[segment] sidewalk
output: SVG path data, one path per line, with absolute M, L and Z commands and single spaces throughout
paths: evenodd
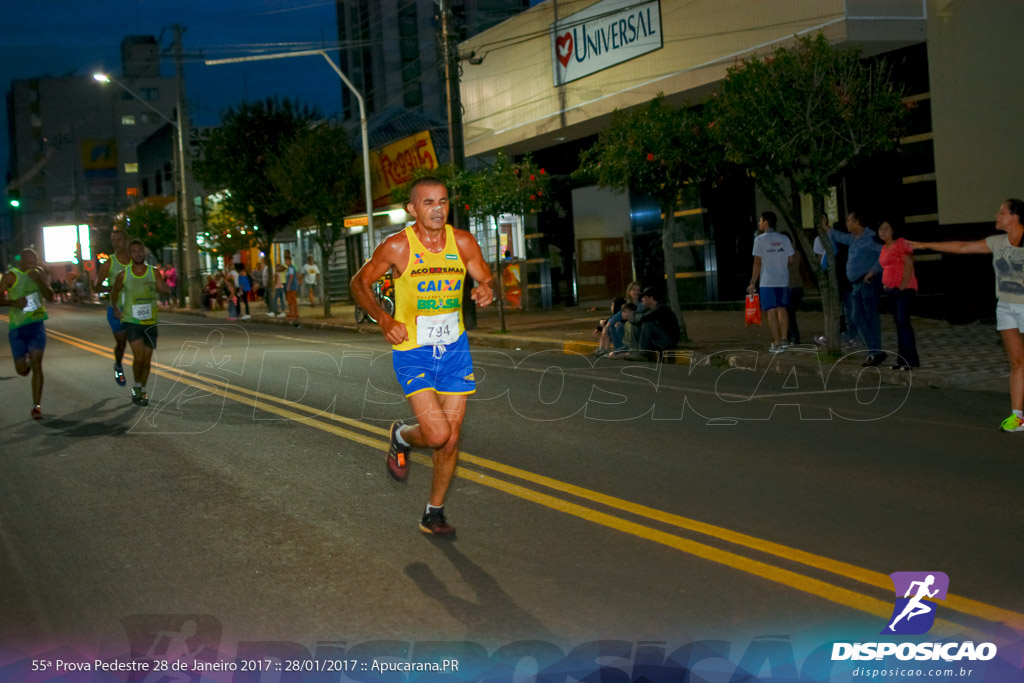
M 922 318 L 912 319 L 923 367 L 910 373 L 889 370 L 897 346 L 894 326 L 890 317 L 882 316 L 883 348 L 890 351 L 890 358 L 877 369 L 881 382 L 893 384 L 1008 392 L 1008 364 L 999 334 L 991 324 L 951 325 L 944 321 Z M 798 319 L 804 344 L 774 357 L 768 352 L 769 337 L 767 326 L 744 326 L 742 311 L 683 311 L 689 339 L 676 353 L 679 363 L 697 363 L 711 354 L 715 365 L 749 366 L 756 362 L 762 368 L 771 360 L 774 371 L 788 373 L 795 366 L 858 377 L 877 370 L 861 368 L 864 351 L 852 351 L 838 362 L 816 354 L 825 350 L 813 344 L 813 337 L 823 330 L 823 314 L 819 311 L 800 312 Z M 506 333 L 501 333 L 497 308 L 493 304 L 485 309 L 478 309 L 478 325 L 469 334 L 472 345 L 531 351 L 559 349 L 567 353 L 589 354 L 597 348 L 597 338 L 593 333 L 597 320 L 607 316 L 607 307 L 581 306 L 529 312 L 510 310 L 505 312 Z M 299 326 L 327 329 L 333 328 L 380 335 L 379 327 L 371 323 L 355 324 L 353 305 L 332 304 L 332 317 L 323 317 L 323 306 L 300 305 Z M 285 318 L 268 318 L 263 302 L 252 302 L 250 306 L 252 318 L 237 324 L 292 325 Z M 226 321 L 226 309 L 209 312 L 180 311 Z

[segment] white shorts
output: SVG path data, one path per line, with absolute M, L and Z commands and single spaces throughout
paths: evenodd
M 997 331 L 1017 329 L 1024 334 L 1024 304 L 1000 302 L 997 303 L 996 314 L 996 327 Z

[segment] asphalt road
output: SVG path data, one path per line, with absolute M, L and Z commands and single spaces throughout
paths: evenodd
M 0 351 L 0 641 L 32 649 L 63 645 L 107 651 L 146 649 L 152 633 L 194 622 L 210 648 L 249 641 L 285 641 L 310 648 L 328 642 L 466 641 L 490 648 L 526 639 L 570 647 L 598 639 L 682 642 L 712 638 L 744 643 L 765 634 L 859 634 L 876 637 L 894 607 L 890 571 L 945 571 L 951 583 L 938 628 L 947 633 L 992 634 L 1008 623 L 1023 631 L 1024 438 L 996 431 L 1008 403 L 1004 395 L 874 385 L 868 371 L 859 382 L 705 364 L 695 368 L 616 362 L 555 353 L 474 350 L 479 390 L 470 403 L 462 441 L 463 457 L 446 509 L 459 534 L 454 543 L 427 538 L 417 530 L 430 476 L 427 454 L 417 455 L 407 484 L 390 481 L 383 466 L 388 424 L 409 414 L 391 369 L 389 349 L 378 336 L 251 324 L 213 324 L 186 315 L 162 315 L 148 410 L 135 407 L 111 375 L 111 339 L 102 310 L 54 306 L 51 311 L 42 422 L 31 421 L 29 381 L 14 374 L 8 347 Z

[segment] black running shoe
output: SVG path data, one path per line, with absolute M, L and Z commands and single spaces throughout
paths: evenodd
M 148 406 L 149 402 L 148 397 L 145 391 L 142 387 L 132 387 L 132 400 L 133 404 L 141 406 Z
M 114 376 L 116 383 L 120 386 L 126 386 L 126 378 L 121 365 L 115 364 L 114 367 Z
M 390 444 L 386 462 L 388 471 L 392 477 L 399 481 L 405 481 L 408 476 L 408 460 L 410 451 L 410 447 L 401 444 L 397 438 L 398 431 L 406 425 L 403 421 L 396 421 L 391 425 L 390 436 Z
M 429 535 L 447 537 L 454 537 L 455 533 L 455 528 L 447 523 L 442 507 L 441 510 L 432 511 L 424 514 L 420 523 L 420 530 Z

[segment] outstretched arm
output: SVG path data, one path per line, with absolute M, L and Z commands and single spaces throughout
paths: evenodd
M 979 254 L 992 253 L 988 244 L 985 240 L 967 241 L 916 242 L 908 240 L 907 243 L 913 249 L 928 249 L 945 253 L 966 254 Z

